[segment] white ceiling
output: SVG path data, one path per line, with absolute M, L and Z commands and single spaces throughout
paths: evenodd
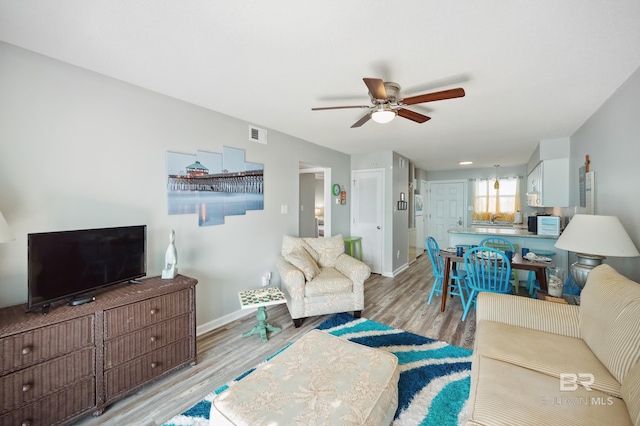
M 474 168 L 525 164 L 539 140 L 572 135 L 640 65 L 640 2 L 636 0 L 492 0 L 477 1 L 405 0 L 401 2 L 374 0 L 272 0 L 268 1 L 176 0 L 1 0 L 0 5 L 0 40 L 121 80 L 349 154 L 393 150 L 407 157 L 426 170 L 456 169 L 460 160 L 474 160 Z M 467 97 L 409 107 L 433 118 L 422 125 L 399 117 L 386 126 L 370 121 L 360 128 L 349 128 L 367 111 L 352 109 L 311 112 L 312 107 L 368 104 L 369 100 L 363 76 L 399 82 L 402 97 L 463 86 Z

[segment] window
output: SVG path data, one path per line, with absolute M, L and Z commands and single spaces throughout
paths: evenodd
M 519 203 L 519 178 L 498 178 L 499 189 L 494 189 L 495 180 L 476 180 L 474 184 L 473 203 L 472 221 L 489 221 L 492 217 L 498 221 L 513 222 L 514 218 L 514 213 L 520 208 Z

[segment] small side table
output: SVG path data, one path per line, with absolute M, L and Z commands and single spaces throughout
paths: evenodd
M 243 338 L 256 334 L 260 334 L 262 341 L 267 343 L 267 331 L 275 332 L 281 330 L 281 328 L 266 323 L 267 315 L 266 310 L 266 306 L 281 304 L 286 302 L 285 295 L 277 288 L 272 287 L 260 289 L 243 291 L 239 293 L 239 298 L 242 309 L 258 308 L 256 315 L 258 324 L 251 330 L 243 334 Z
M 350 237 L 344 237 L 343 239 L 345 243 L 349 244 L 349 253 L 351 257 L 355 257 L 354 254 L 354 245 L 357 245 L 359 257 L 359 260 L 362 261 L 362 242 L 361 244 L 362 237 L 352 236 Z

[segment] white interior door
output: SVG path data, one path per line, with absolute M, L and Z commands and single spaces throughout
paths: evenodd
M 430 185 L 428 208 L 429 213 L 428 224 L 428 234 L 435 238 L 441 248 L 449 247 L 449 239 L 448 230 L 452 228 L 462 226 L 464 222 L 464 214 L 465 196 L 464 192 L 465 186 L 464 182 L 460 181 L 453 182 L 431 182 Z
M 362 237 L 363 260 L 371 269 L 372 273 L 382 273 L 383 267 L 382 263 L 383 255 L 383 170 L 360 170 L 353 172 L 352 187 L 352 218 L 351 231 L 352 235 Z

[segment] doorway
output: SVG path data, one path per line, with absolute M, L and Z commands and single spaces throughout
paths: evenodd
M 298 237 L 318 237 L 331 236 L 331 203 L 330 196 L 331 168 L 301 162 L 299 165 L 299 182 Z
M 357 170 L 352 172 L 352 192 L 351 214 L 352 218 L 351 233 L 362 238 L 363 261 L 370 267 L 371 272 L 381 274 L 383 270 L 384 222 L 383 200 L 384 196 L 383 186 L 384 178 L 384 169 L 372 169 L 370 170 Z
M 428 234 L 436 240 L 441 248 L 449 247 L 449 236 L 448 231 L 452 228 L 463 226 L 465 217 L 464 207 L 466 204 L 466 181 L 439 181 L 429 183 L 429 199 L 427 206 L 429 214 L 427 222 Z

